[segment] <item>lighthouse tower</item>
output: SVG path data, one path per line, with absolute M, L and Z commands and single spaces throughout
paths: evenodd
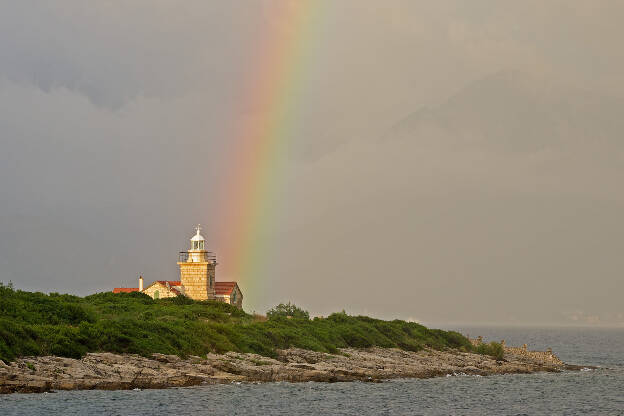
M 216 299 L 215 292 L 215 278 L 216 256 L 212 253 L 205 250 L 205 239 L 200 233 L 201 228 L 199 224 L 196 228 L 196 233 L 191 239 L 191 248 L 186 252 L 181 252 L 178 264 L 180 269 L 180 278 L 181 284 L 184 288 L 184 294 L 192 299 L 199 300 L 212 300 Z

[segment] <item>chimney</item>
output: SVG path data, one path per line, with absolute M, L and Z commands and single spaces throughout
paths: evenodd
M 141 275 L 139 278 L 139 291 L 142 292 L 143 290 L 143 279 Z

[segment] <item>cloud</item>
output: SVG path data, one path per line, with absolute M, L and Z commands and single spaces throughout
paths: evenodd
M 381 140 L 352 141 L 316 162 L 294 170 L 287 201 L 291 211 L 279 221 L 287 245 L 278 247 L 273 274 L 297 277 L 276 289 L 275 298 L 302 289 L 302 302 L 309 304 L 320 298 L 335 309 L 343 302 L 360 311 L 371 305 L 389 305 L 405 317 L 417 312 L 423 319 L 437 322 L 453 320 L 461 310 L 468 310 L 475 321 L 492 322 L 492 310 L 503 311 L 523 322 L 556 322 L 560 318 L 555 309 L 571 305 L 595 305 L 614 305 L 620 285 L 619 268 L 624 266 L 615 252 L 624 245 L 624 231 L 617 220 L 624 203 L 620 194 L 622 144 L 618 141 L 621 103 L 609 97 L 594 96 L 563 86 L 544 90 L 541 83 L 517 73 L 498 73 L 467 86 L 440 106 L 418 111 L 395 125 Z M 327 286 L 319 284 L 319 267 Z M 545 81 L 547 85 L 557 85 L 556 81 Z
M 264 236 L 268 269 L 251 276 L 233 276 L 244 285 L 271 288 L 262 295 L 244 297 L 249 308 L 261 311 L 289 298 L 318 315 L 344 309 L 386 317 L 417 316 L 424 321 L 486 321 L 499 316 L 516 316 L 520 321 L 565 320 L 558 311 L 582 309 L 602 318 L 619 302 L 624 234 L 620 219 L 623 151 L 621 142 L 624 59 L 620 46 L 623 4 L 616 2 L 526 2 L 510 4 L 481 0 L 470 2 L 327 2 L 321 5 L 318 21 L 297 51 L 307 63 L 293 92 L 291 143 L 279 197 L 274 202 L 275 223 Z M 264 115 L 267 109 L 250 105 L 248 86 L 256 80 L 263 37 L 276 23 L 276 4 L 267 0 L 252 3 L 140 1 L 122 4 L 69 1 L 52 3 L 22 1 L 3 4 L 0 20 L 0 280 L 11 280 L 20 288 L 85 294 L 134 281 L 140 272 L 149 280 L 176 276 L 176 252 L 185 248 L 192 223 L 203 223 L 210 244 L 219 252 L 219 241 L 215 241 L 220 190 L 233 170 L 229 153 L 234 128 Z

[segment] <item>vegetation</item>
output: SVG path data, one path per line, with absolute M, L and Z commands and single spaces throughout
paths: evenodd
M 501 343 L 494 342 L 484 343 L 479 344 L 476 348 L 476 352 L 494 357 L 497 360 L 503 360 L 504 353 L 504 349 Z
M 437 349 L 456 348 L 466 351 L 475 350 L 467 338 L 456 332 L 430 329 L 418 324 L 399 320 L 385 321 L 362 316 L 351 316 L 343 312 L 320 318 L 309 319 L 308 313 L 291 304 L 277 306 L 267 313 L 268 320 L 261 320 L 225 303 L 208 301 L 200 302 L 183 297 L 155 300 L 141 293 L 100 293 L 82 298 L 70 295 L 35 293 L 15 290 L 11 287 L 0 284 L 0 359 L 9 361 L 21 356 L 53 355 L 78 358 L 89 352 L 105 351 L 117 353 L 134 353 L 148 356 L 153 353 L 176 354 L 182 356 L 231 351 L 248 352 L 274 357 L 277 349 L 295 347 L 331 353 L 345 347 L 395 347 L 416 352 L 426 346 Z
M 294 319 L 298 319 L 309 320 L 309 313 L 302 309 L 289 302 L 288 304 L 280 304 L 273 308 L 268 311 L 266 315 L 269 320 L 273 320 L 281 318 Z

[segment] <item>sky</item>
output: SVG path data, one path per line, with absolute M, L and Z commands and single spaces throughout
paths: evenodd
M 624 47 L 624 1 L 388 1 L 356 0 L 303 2 L 287 1 L 54 1 L 0 1 L 0 281 L 13 283 L 17 289 L 85 295 L 121 286 L 134 287 L 140 273 L 146 281 L 178 279 L 177 252 L 187 249 L 196 223 L 219 258 L 216 280 L 237 280 L 243 291 L 245 310 L 263 312 L 281 302 L 292 301 L 318 316 L 338 311 L 434 324 L 519 324 L 624 326 L 624 223 L 621 218 L 624 206 Z M 240 163 L 249 142 L 241 142 L 236 131 L 269 122 L 271 101 L 253 100 L 254 90 L 281 97 L 287 103 L 279 151 L 254 161 L 257 171 Z M 254 185 L 256 176 L 270 170 L 270 193 L 257 184 L 262 210 L 249 203 L 249 212 L 262 218 L 263 227 L 249 233 L 252 267 L 237 275 L 241 255 L 225 249 L 242 237 L 230 194 L 247 192 L 236 187 L 236 175 Z M 286 88 L 280 80 L 290 66 L 298 69 Z

